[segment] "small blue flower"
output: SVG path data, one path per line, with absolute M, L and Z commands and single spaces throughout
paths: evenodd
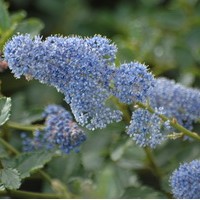
M 129 62 L 131 63 L 127 63 L 123 64 L 118 68 L 116 70 L 113 81 L 114 87 L 114 95 L 119 98 L 121 102 L 129 104 L 135 102 L 144 102 L 151 93 L 151 91 L 154 86 L 154 79 L 153 75 L 149 72 L 146 66 L 138 62 Z
M 175 170 L 170 178 L 170 183 L 172 190 L 172 192 L 175 198 L 184 199 L 199 199 L 200 197 L 200 161 L 198 160 L 193 160 L 193 161 L 189 163 L 181 164 L 178 169 Z
M 23 134 L 23 136 L 22 134 L 24 151 L 31 151 L 41 149 L 46 149 L 51 150 L 60 149 L 63 153 L 68 153 L 73 150 L 78 151 L 78 147 L 86 140 L 86 136 L 82 129 L 72 120 L 72 118 L 71 114 L 62 107 L 60 106 L 54 105 L 50 105 L 48 106 L 47 106 L 43 114 L 45 118 L 45 126 L 44 130 L 40 131 L 38 131 L 38 130 L 34 132 L 34 137 L 32 138 L 27 137 L 27 135 Z
M 154 148 L 159 144 L 160 144 L 165 140 L 167 139 L 166 134 L 168 132 L 169 126 L 167 123 L 162 121 L 158 115 L 158 113 L 151 113 L 147 110 L 139 108 L 133 112 L 131 121 L 129 126 L 127 130 L 127 133 L 136 143 L 137 144 L 142 147 L 147 147 Z M 161 114 L 161 110 L 159 110 L 159 114 Z
M 196 121 L 200 118 L 200 91 L 196 89 L 188 88 L 174 82 L 174 81 L 166 79 L 167 78 L 157 78 L 156 81 L 155 86 L 152 93 L 150 97 L 150 103 L 153 108 L 159 107 L 163 107 L 165 111 L 165 114 L 167 117 L 174 118 L 182 125 L 188 129 L 192 130 L 192 123 Z

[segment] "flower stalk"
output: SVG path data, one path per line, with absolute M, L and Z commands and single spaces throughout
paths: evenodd
M 164 122 L 169 121 L 170 125 L 181 132 L 185 135 L 186 135 L 192 138 L 200 141 L 200 137 L 197 133 L 190 131 L 178 123 L 177 120 L 176 120 L 173 118 L 171 119 L 162 114 L 158 114 L 158 115 Z M 146 105 L 140 102 L 138 102 L 135 104 L 139 107 L 147 110 L 151 113 L 155 113 L 155 111 L 150 105 Z

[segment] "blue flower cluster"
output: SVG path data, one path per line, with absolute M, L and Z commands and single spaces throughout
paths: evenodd
M 156 83 L 152 93 L 150 97 L 151 106 L 155 108 L 158 107 L 163 107 L 165 111 L 166 116 L 175 118 L 180 124 L 184 126 L 188 129 L 192 130 L 192 123 L 199 119 L 200 117 L 200 91 L 196 89 L 187 88 L 181 85 L 176 83 L 172 80 L 169 80 L 165 78 L 158 78 L 157 80 L 156 78 Z
M 122 118 L 122 112 L 113 108 L 108 107 L 107 103 L 111 95 L 118 97 L 123 102 L 130 103 L 134 101 L 144 101 L 149 94 L 154 82 L 152 74 L 148 72 L 146 66 L 139 63 L 122 64 L 118 69 L 114 64 L 117 49 L 115 45 L 111 44 L 109 40 L 99 36 L 95 36 L 91 38 L 69 37 L 52 36 L 48 37 L 44 40 L 39 36 L 32 38 L 28 35 L 16 35 L 5 45 L 4 52 L 5 60 L 7 61 L 10 68 L 17 78 L 23 75 L 29 79 L 33 78 L 38 80 L 43 83 L 56 87 L 58 91 L 62 92 L 65 96 L 65 101 L 69 104 L 77 122 L 81 125 L 93 130 L 97 128 L 103 128 L 114 121 L 119 122 Z
M 77 151 L 79 146 L 86 140 L 86 136 L 82 129 L 80 129 L 76 123 L 72 120 L 72 118 L 71 114 L 62 107 L 60 106 L 54 105 L 50 105 L 45 108 L 43 115 L 45 118 L 45 126 L 44 130 L 40 131 L 39 130 L 35 131 L 34 136 L 33 138 L 28 138 L 26 134 L 22 133 L 24 151 L 32 151 L 42 149 L 47 149 L 51 150 L 58 149 L 65 153 L 68 153 L 73 150 Z
M 58 36 L 47 37 L 44 41 L 39 37 L 31 38 L 30 35 L 19 35 L 14 37 L 11 41 L 6 44 L 4 52 L 5 58 L 8 61 L 9 67 L 15 75 L 17 77 L 24 75 L 29 78 L 33 78 L 38 80 L 43 83 L 51 85 L 64 94 L 66 102 L 70 104 L 73 113 L 77 121 L 82 125 L 86 125 L 86 127 L 90 129 L 97 128 L 102 128 L 109 122 L 121 120 L 121 112 L 112 110 L 105 106 L 105 100 L 109 97 L 109 93 L 106 89 L 106 85 L 108 88 L 108 80 L 112 73 L 112 67 L 108 65 L 114 58 L 116 50 L 115 46 L 110 44 L 107 39 L 96 36 L 91 39 L 84 39 L 77 37 L 56 37 Z
M 147 147 L 154 148 L 159 144 L 160 144 L 166 139 L 167 139 L 166 135 L 170 129 L 169 123 L 165 122 L 163 122 L 161 118 L 157 115 L 159 114 L 163 114 L 162 110 L 160 109 L 155 113 L 151 113 L 147 110 L 139 108 L 133 112 L 132 117 L 130 124 L 130 125 L 127 130 L 127 133 L 136 143 L 137 144 L 142 147 Z
M 115 93 L 114 91 L 115 96 L 119 98 L 121 102 L 129 104 L 135 102 L 142 102 L 146 101 L 146 100 L 151 93 L 151 90 L 154 86 L 154 80 L 151 73 L 148 73 L 147 67 L 144 65 L 137 62 L 129 62 L 131 63 L 126 63 L 121 65 L 116 71 L 113 81 L 114 81 L 114 83 Z
M 172 188 L 172 192 L 175 198 L 184 199 L 199 199 L 200 197 L 200 161 L 198 160 L 193 160 L 193 161 L 189 163 L 181 164 L 178 169 L 175 170 L 170 178 L 170 184 Z

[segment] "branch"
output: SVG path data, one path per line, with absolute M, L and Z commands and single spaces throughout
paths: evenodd
M 190 131 L 178 123 L 176 120 L 172 119 L 169 118 L 164 115 L 160 114 L 157 115 L 164 121 L 164 122 L 169 121 L 170 125 L 181 132 L 185 135 L 186 135 L 192 138 L 200 141 L 200 137 L 197 133 Z M 155 113 L 155 110 L 153 108 L 148 105 L 142 104 L 144 103 L 137 102 L 136 105 L 141 108 L 146 109 L 150 112 L 153 113 Z
M 0 196 L 8 196 L 14 198 L 20 198 L 27 199 L 25 198 L 31 199 L 29 198 L 34 199 L 62 199 L 66 197 L 60 194 L 43 193 L 30 192 L 26 191 L 18 190 L 6 190 L 4 191 L 0 191 Z
M 8 127 L 21 130 L 28 131 L 43 130 L 44 128 L 44 126 L 42 125 L 23 125 L 19 123 L 13 122 L 7 122 L 6 125 Z

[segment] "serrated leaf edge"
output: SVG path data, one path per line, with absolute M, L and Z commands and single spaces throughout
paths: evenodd
M 0 178 L 2 175 L 2 171 L 5 170 L 12 170 L 15 174 L 16 172 L 15 176 L 16 174 L 19 178 L 19 182 L 18 182 L 16 187 L 14 187 L 6 186 L 2 181 L 2 177 L 0 181 L 1 181 L 0 186 L 0 188 L 3 188 L 12 189 L 10 190 L 14 189 L 18 189 L 21 185 L 21 178 L 20 174 L 18 170 L 13 168 L 4 168 L 6 169 L 1 169 L 0 172 Z

